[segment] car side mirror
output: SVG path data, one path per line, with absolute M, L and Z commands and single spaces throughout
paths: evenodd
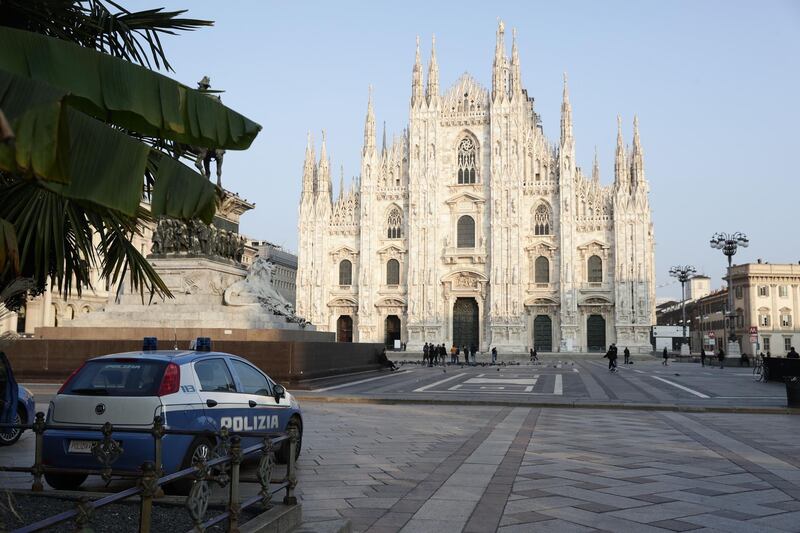
M 273 388 L 273 395 L 277 403 L 281 398 L 285 398 L 286 394 L 286 390 L 282 385 L 276 384 Z

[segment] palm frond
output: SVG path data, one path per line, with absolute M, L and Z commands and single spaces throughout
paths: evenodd
M 189 31 L 213 25 L 213 21 L 181 17 L 187 10 L 165 11 L 161 8 L 138 11 L 131 11 L 112 1 L 90 0 L 4 0 L 0 5 L 0 25 L 21 29 L 64 40 L 118 57 L 149 68 L 153 66 L 173 71 L 160 40 L 159 35 L 173 35 L 180 31 Z

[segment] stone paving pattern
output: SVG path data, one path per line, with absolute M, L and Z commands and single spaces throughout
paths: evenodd
M 800 529 L 800 417 L 782 415 L 695 414 L 513 407 L 460 407 L 433 405 L 393 406 L 306 403 L 307 431 L 299 475 L 304 520 L 309 522 L 348 518 L 356 531 L 385 532 L 577 531 L 671 531 L 786 532 Z

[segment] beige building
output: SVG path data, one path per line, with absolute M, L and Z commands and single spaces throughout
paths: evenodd
M 733 266 L 731 270 L 731 278 L 734 295 L 734 306 L 737 318 L 734 331 L 741 340 L 742 351 L 752 354 L 752 347 L 750 343 L 750 329 L 756 326 L 760 352 L 770 351 L 774 355 L 785 355 L 791 346 L 800 347 L 800 328 L 798 324 L 798 312 L 800 308 L 800 264 L 774 264 L 764 263 L 760 262 Z

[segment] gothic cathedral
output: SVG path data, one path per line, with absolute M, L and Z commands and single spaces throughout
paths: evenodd
M 571 108 L 566 77 L 564 81 L 560 139 L 556 145 L 546 138 L 532 100 L 522 86 L 520 62 L 515 38 L 510 59 L 505 54 L 503 22 L 499 23 L 490 92 L 465 73 L 451 88 L 441 94 L 434 40 L 425 86 L 418 42 L 413 70 L 409 128 L 387 146 L 385 136 L 379 150 L 371 91 L 366 118 L 360 176 L 347 191 L 342 183 L 334 203 L 324 133 L 318 163 L 310 135 L 305 156 L 299 212 L 299 261 L 297 277 L 297 312 L 323 331 L 335 331 L 338 341 L 405 342 L 410 349 L 419 349 L 426 342 L 476 346 L 483 352 L 495 346 L 502 352 L 523 352 L 534 346 L 540 351 L 599 351 L 613 342 L 634 352 L 650 352 L 650 325 L 655 323 L 654 238 L 637 119 L 633 124 L 633 146 L 626 147 L 618 120 L 614 184 L 601 185 L 596 153 L 591 176 L 586 176 L 576 164 Z

